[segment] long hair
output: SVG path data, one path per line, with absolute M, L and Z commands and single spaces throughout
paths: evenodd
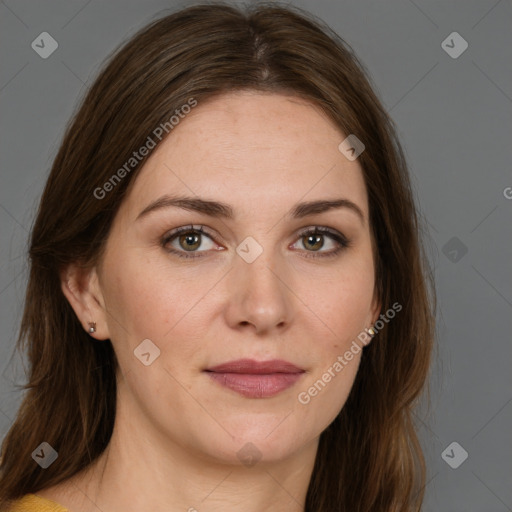
M 29 249 L 30 272 L 17 349 L 26 354 L 30 368 L 21 407 L 2 444 L 0 471 L 0 508 L 27 494 L 58 484 L 91 464 L 108 446 L 115 420 L 117 360 L 110 341 L 95 344 L 83 329 L 60 288 L 60 272 L 72 262 L 92 266 L 100 259 L 115 214 L 147 156 L 114 183 L 112 177 L 153 132 L 193 98 L 198 103 L 230 91 L 249 90 L 299 95 L 318 106 L 344 134 L 355 134 L 367 147 L 359 157 L 368 194 L 371 234 L 376 244 L 376 289 L 384 312 L 397 302 L 403 306 L 398 316 L 379 331 L 378 338 L 364 350 L 353 388 L 339 415 L 320 436 L 319 447 L 306 498 L 306 512 L 399 512 L 420 511 L 425 479 L 425 462 L 414 426 L 412 414 L 427 380 L 434 337 L 435 291 L 421 239 L 422 230 L 405 158 L 393 123 L 374 92 L 369 76 L 349 45 L 322 22 L 298 8 L 258 2 L 244 10 L 222 3 L 197 4 L 154 20 L 113 53 L 86 94 L 66 130 L 46 184 L 32 230 Z M 43 442 L 47 442 L 58 451 L 58 461 L 43 471 L 30 455 Z M 109 194 L 100 193 L 110 179 Z

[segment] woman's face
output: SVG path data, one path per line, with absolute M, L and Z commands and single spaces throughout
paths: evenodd
M 347 159 L 338 147 L 348 134 L 343 134 L 315 107 L 295 97 L 244 91 L 198 104 L 152 152 L 117 214 L 95 282 L 99 309 L 92 314 L 102 333 L 112 341 L 121 368 L 118 421 L 124 421 L 171 446 L 178 446 L 207 459 L 233 463 L 282 460 L 311 446 L 342 409 L 354 381 L 362 351 L 352 350 L 352 358 L 345 357 L 358 335 L 378 317 L 378 305 L 374 298 L 374 272 L 366 190 L 359 161 Z M 357 207 L 314 207 L 311 203 L 345 199 Z M 181 207 L 171 204 L 171 200 L 186 198 Z M 185 232 L 175 235 L 175 229 L 186 227 Z

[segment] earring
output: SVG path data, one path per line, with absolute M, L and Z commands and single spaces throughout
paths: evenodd
M 94 322 L 90 322 L 88 323 L 89 327 L 88 332 L 91 333 L 97 332 L 96 331 L 96 323 Z
M 370 335 L 371 337 L 375 336 L 376 332 L 373 327 L 369 327 L 367 330 L 367 331 Z

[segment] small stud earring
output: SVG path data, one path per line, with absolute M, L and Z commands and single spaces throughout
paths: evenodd
M 372 337 L 375 336 L 376 332 L 373 328 L 374 327 L 369 327 L 367 330 L 367 331 Z
M 90 322 L 88 323 L 89 327 L 88 332 L 91 333 L 97 332 L 96 331 L 96 323 L 94 322 Z

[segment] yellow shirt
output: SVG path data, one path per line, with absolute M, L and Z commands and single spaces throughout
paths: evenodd
M 15 501 L 9 512 L 69 512 L 67 508 L 65 508 L 53 501 L 38 496 L 34 494 L 27 494 L 19 500 Z

